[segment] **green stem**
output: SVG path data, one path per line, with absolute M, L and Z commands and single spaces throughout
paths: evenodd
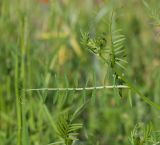
M 21 32 L 20 36 L 21 42 L 21 70 L 20 78 L 21 80 L 22 88 L 25 88 L 26 86 L 26 79 L 24 78 L 27 78 L 26 67 L 25 59 L 26 55 L 27 47 L 28 31 L 28 21 L 27 16 L 23 16 L 23 17 L 20 24 L 21 24 L 21 25 L 20 29 L 21 28 L 20 32 Z M 28 130 L 28 125 L 26 119 L 26 108 L 24 104 L 22 104 L 22 132 L 23 130 L 22 135 L 22 141 L 23 145 L 29 145 Z M 23 103 L 25 101 L 26 93 L 23 91 L 21 91 L 21 96 L 23 100 L 22 99 Z
M 130 81 L 126 79 L 118 69 L 114 68 L 113 68 L 116 74 L 118 74 L 118 75 L 126 84 L 127 86 L 128 84 L 128 87 L 138 94 L 146 103 L 150 105 L 159 110 L 160 110 L 160 105 L 157 104 L 153 102 L 143 95 L 136 86 L 131 83 Z
M 17 53 L 19 52 L 16 52 L 15 65 L 15 89 L 16 103 L 17 120 L 17 125 L 18 123 L 17 127 L 18 125 L 17 140 L 17 145 L 21 145 L 21 141 L 22 135 L 21 137 L 22 133 L 22 116 L 21 112 L 22 114 L 21 110 L 21 106 L 19 94 L 19 75 L 18 71 L 19 73 L 19 69 L 18 62 L 19 62 L 18 58 L 18 54 Z
M 111 48 L 112 54 L 112 58 L 111 63 L 112 67 L 114 67 L 115 61 L 115 56 L 113 44 L 112 31 L 112 27 L 113 17 L 114 11 L 113 9 L 111 16 L 110 25 L 109 29 L 110 35 Z

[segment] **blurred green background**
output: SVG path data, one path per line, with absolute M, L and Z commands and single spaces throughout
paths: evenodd
M 77 119 L 77 122 L 83 123 L 83 127 L 80 131 L 78 144 L 91 145 L 99 144 L 102 145 L 130 145 L 128 138 L 135 125 L 139 122 L 147 123 L 152 121 L 155 130 L 160 130 L 160 112 L 149 106 L 140 99 L 136 94 L 132 93 L 133 107 L 131 107 L 128 98 L 128 93 L 124 91 L 125 98 L 117 104 L 112 90 L 106 90 L 96 91 L 93 96 L 91 91 L 85 92 L 52 92 L 47 92 L 45 102 L 41 101 L 37 92 L 26 92 L 22 89 L 32 88 L 51 87 L 66 87 L 66 76 L 70 87 L 84 87 L 88 81 L 87 86 L 103 85 L 107 68 L 98 58 L 93 55 L 86 49 L 81 46 L 81 31 L 90 33 L 94 35 L 105 32 L 107 29 L 110 15 L 112 10 L 115 9 L 115 21 L 118 27 L 121 28 L 126 36 L 126 44 L 128 55 L 128 65 L 127 69 L 129 78 L 138 84 L 141 92 L 147 96 L 156 103 L 160 104 L 160 37 L 157 36 L 160 32 L 160 27 L 153 25 L 154 21 L 150 17 L 149 13 L 142 0 L 85 0 L 84 1 L 72 0 L 0 0 L 0 145 L 17 145 L 18 121 L 17 105 L 21 108 L 21 118 L 22 140 L 24 145 L 46 145 L 53 142 L 58 141 L 58 136 L 52 126 L 52 120 L 56 121 L 58 115 L 62 112 L 70 108 L 71 112 L 75 110 L 80 103 L 94 96 Z M 160 1 L 157 0 L 147 1 L 151 8 L 156 9 L 160 6 Z M 110 83 L 106 79 L 106 85 Z

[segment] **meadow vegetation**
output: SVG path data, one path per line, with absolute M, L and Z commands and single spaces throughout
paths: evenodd
M 69 0 L 1 0 L 0 3 L 0 145 L 52 145 L 54 144 L 75 145 L 160 145 L 160 59 L 160 2 L 157 0 L 148 1 L 150 0 L 87 0 L 83 1 Z

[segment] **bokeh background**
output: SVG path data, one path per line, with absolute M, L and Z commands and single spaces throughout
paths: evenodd
M 160 113 L 142 101 L 136 94 L 132 93 L 132 108 L 128 99 L 128 92 L 124 91 L 125 98 L 117 104 L 112 90 L 104 90 L 93 92 L 66 92 L 47 92 L 45 102 L 42 103 L 37 92 L 24 92 L 24 89 L 30 88 L 53 87 L 65 87 L 69 85 L 71 87 L 85 87 L 87 82 L 87 86 L 103 85 L 107 68 L 100 60 L 81 45 L 81 31 L 90 33 L 94 35 L 102 33 L 106 31 L 108 26 L 110 14 L 113 9 L 115 10 L 115 21 L 118 27 L 122 29 L 126 37 L 127 58 L 128 64 L 127 69 L 127 73 L 130 79 L 137 84 L 143 94 L 150 97 L 153 101 L 160 104 L 160 27 L 154 24 L 159 20 L 152 19 L 150 12 L 141 0 L 67 0 L 0 0 L 0 145 L 17 145 L 18 121 L 17 105 L 22 109 L 21 114 L 22 140 L 25 140 L 25 145 L 46 145 L 53 142 L 58 141 L 59 138 L 53 128 L 52 120 L 56 121 L 58 115 L 69 108 L 72 113 L 80 103 L 93 97 L 76 121 L 83 123 L 83 127 L 79 132 L 79 140 L 76 144 L 92 145 L 98 143 L 101 145 L 130 145 L 128 138 L 135 125 L 140 122 L 145 123 L 152 122 L 155 130 L 159 130 Z M 149 1 L 146 0 L 151 8 L 156 11 L 160 5 L 160 0 L 155 0 Z M 104 83 L 111 84 L 107 79 Z

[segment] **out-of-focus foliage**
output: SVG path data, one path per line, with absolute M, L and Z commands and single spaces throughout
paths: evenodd
M 152 122 L 153 128 L 155 132 L 160 130 L 159 122 L 160 118 L 160 113 L 145 103 L 135 94 L 131 92 L 132 103 L 132 107 L 130 107 L 128 96 L 128 91 L 123 90 L 123 98 L 117 105 L 113 90 L 107 90 L 109 89 L 89 91 L 67 91 L 62 92 L 58 91 L 54 92 L 49 91 L 35 92 L 27 92 L 23 90 L 29 88 L 52 87 L 80 87 L 110 84 L 109 79 L 105 79 L 107 69 L 106 65 L 89 52 L 81 43 L 81 31 L 90 33 L 90 38 L 94 38 L 104 32 L 108 33 L 111 12 L 114 8 L 115 14 L 113 28 L 117 27 L 122 29 L 126 39 L 124 44 L 127 49 L 127 59 L 128 65 L 126 69 L 129 76 L 136 83 L 143 94 L 156 103 L 160 105 L 160 36 L 160 28 L 157 22 L 160 15 L 158 10 L 160 5 L 158 0 L 147 1 L 135 0 L 87 0 L 83 1 L 69 0 L 11 0 L 1 0 L 0 3 L 0 144 L 5 145 L 14 145 L 23 143 L 23 145 L 45 145 L 58 141 L 59 137 L 56 131 L 56 123 L 60 115 L 70 110 L 72 112 L 77 109 L 79 105 L 89 100 L 84 110 L 76 117 L 75 122 L 82 123 L 83 127 L 79 130 L 78 139 L 74 144 L 82 144 L 91 145 L 95 144 L 104 145 L 128 145 L 130 143 L 128 138 L 138 122 L 143 122 L 145 123 Z M 150 18 L 154 13 L 157 17 Z

